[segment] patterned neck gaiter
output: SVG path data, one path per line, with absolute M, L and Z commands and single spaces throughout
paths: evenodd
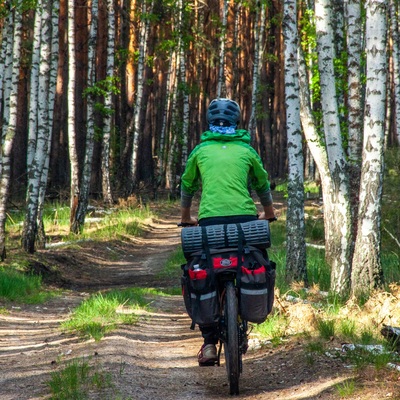
M 210 123 L 209 130 L 216 133 L 218 133 L 228 135 L 234 134 L 236 131 L 236 126 L 230 126 L 228 127 L 211 125 Z

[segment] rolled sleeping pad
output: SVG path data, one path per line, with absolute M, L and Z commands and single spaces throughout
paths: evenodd
M 210 248 L 216 248 L 237 247 L 239 240 L 238 224 L 219 224 L 205 227 L 208 240 L 208 244 Z M 269 223 L 267 220 L 256 220 L 239 224 L 243 231 L 246 244 L 263 248 L 267 248 L 271 246 Z M 198 226 L 193 227 L 188 227 L 181 230 L 181 237 L 182 249 L 185 255 L 201 250 L 203 246 L 202 227 Z

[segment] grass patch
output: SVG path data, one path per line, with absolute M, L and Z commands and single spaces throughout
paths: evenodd
M 107 373 L 97 366 L 91 366 L 88 360 L 84 359 L 75 359 L 68 362 L 62 370 L 51 373 L 51 378 L 47 383 L 51 392 L 51 399 L 56 400 L 72 400 L 70 399 L 82 400 L 89 399 L 89 394 L 95 391 L 112 387 L 111 375 Z
M 113 330 L 118 326 L 124 324 L 133 324 L 137 323 L 139 317 L 137 311 L 143 309 L 147 309 L 150 302 L 148 295 L 160 295 L 159 291 L 149 289 L 137 288 L 125 289 L 127 290 L 118 291 L 114 290 L 106 293 L 99 293 L 82 302 L 74 311 L 70 319 L 62 323 L 61 327 L 67 331 L 76 332 L 85 337 L 91 337 L 99 341 L 105 334 Z
M 287 326 L 287 321 L 286 317 L 278 313 L 274 313 L 268 317 L 266 321 L 261 324 L 255 325 L 254 328 L 255 332 L 268 339 L 275 345 L 279 345 L 284 337 Z
M 353 379 L 348 379 L 334 386 L 340 398 L 344 398 L 349 397 L 355 394 L 357 388 L 356 381 Z
M 181 265 L 186 263 L 186 260 L 183 254 L 182 248 L 179 246 L 170 256 L 166 263 L 165 267 L 156 275 L 160 278 L 167 279 L 176 279 L 179 283 L 182 272 Z
M 42 286 L 42 281 L 40 276 L 32 275 L 27 275 L 13 269 L 0 268 L 0 298 L 10 301 L 15 302 L 29 304 L 38 304 L 44 302 L 56 294 L 53 292 L 44 290 Z

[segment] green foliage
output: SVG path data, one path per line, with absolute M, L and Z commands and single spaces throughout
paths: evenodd
M 181 267 L 186 261 L 182 250 L 180 246 L 172 253 L 166 263 L 165 267 L 158 273 L 158 277 L 165 279 L 170 279 L 172 278 L 177 280 L 178 283 L 182 272 Z
M 83 97 L 92 97 L 99 100 L 95 102 L 94 107 L 96 111 L 104 116 L 109 116 L 114 113 L 114 109 L 104 105 L 104 98 L 110 94 L 114 94 L 116 95 L 120 93 L 119 85 L 120 79 L 114 76 L 115 77 L 107 77 L 103 80 L 96 82 L 93 86 L 86 88 L 83 92 Z
M 67 362 L 65 367 L 60 371 L 55 371 L 51 373 L 51 378 L 47 383 L 51 392 L 51 399 L 56 400 L 69 400 L 73 399 L 78 400 L 90 399 L 90 393 L 94 391 L 112 387 L 111 374 L 104 372 L 98 365 L 92 366 L 90 365 L 88 359 L 74 359 L 74 360 Z
M 138 288 L 132 288 L 120 291 L 114 290 L 107 293 L 99 293 L 82 302 L 74 311 L 70 319 L 61 324 L 62 328 L 69 331 L 75 331 L 85 337 L 91 337 L 99 341 L 105 334 L 115 329 L 118 325 L 125 324 L 133 324 L 138 321 L 138 317 L 135 312 L 148 306 L 150 301 L 144 297 L 152 292 L 148 289 Z
M 36 304 L 44 302 L 55 295 L 54 292 L 45 291 L 42 285 L 42 281 L 40 276 L 28 275 L 11 268 L 0 268 L 0 298 L 9 301 L 28 304 Z
M 346 319 L 340 320 L 339 323 L 339 332 L 343 338 L 349 340 L 353 340 L 357 337 L 356 334 L 356 326 L 355 321 L 347 318 Z
M 326 340 L 329 340 L 335 336 L 335 321 L 332 319 L 326 320 L 321 318 L 317 320 L 317 329 L 321 337 Z
M 277 345 L 281 343 L 282 339 L 285 335 L 285 333 L 288 323 L 287 318 L 283 315 L 276 312 L 268 317 L 264 323 L 256 325 L 254 328 L 255 332 L 259 334 L 263 337 L 268 338 L 273 344 Z
M 337 392 L 341 399 L 344 398 L 352 396 L 356 391 L 357 388 L 356 383 L 354 379 L 348 379 L 336 385 L 335 386 Z

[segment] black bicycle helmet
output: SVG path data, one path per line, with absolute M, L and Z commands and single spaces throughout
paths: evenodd
M 217 125 L 222 121 L 228 122 L 230 126 L 235 126 L 239 124 L 240 120 L 241 111 L 238 103 L 232 100 L 224 98 L 218 98 L 211 101 L 208 108 L 207 113 L 207 120 L 208 124 Z

